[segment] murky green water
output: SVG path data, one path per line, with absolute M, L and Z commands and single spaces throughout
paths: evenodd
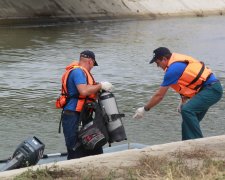
M 65 66 L 78 57 L 80 52 L 85 49 L 89 49 L 95 52 L 99 66 L 93 69 L 93 73 L 97 81 L 109 80 L 114 86 L 114 95 L 116 96 L 120 112 L 125 113 L 124 123 L 129 141 L 152 145 L 181 140 L 181 118 L 176 111 L 178 96 L 171 91 L 161 104 L 147 114 L 143 120 L 136 120 L 132 119 L 135 109 L 143 105 L 158 87 L 162 80 L 163 72 L 154 65 L 148 64 L 152 54 L 152 50 L 160 46 L 167 46 L 174 52 L 184 53 L 195 57 L 203 61 L 210 66 L 222 83 L 225 84 L 225 48 L 225 16 L 217 17 L 191 18 L 177 18 L 152 21 L 109 22 L 77 24 L 60 26 L 0 28 L 0 118 L 1 122 L 0 131 L 0 157 L 5 158 L 12 155 L 17 145 L 28 137 L 35 135 L 46 144 L 45 153 L 64 152 L 65 150 L 63 134 L 58 134 L 58 124 L 60 117 L 60 110 L 55 109 L 54 102 L 59 93 L 61 76 Z M 224 134 L 225 120 L 225 102 L 223 98 L 218 104 L 211 108 L 201 124 L 204 135 L 209 136 Z

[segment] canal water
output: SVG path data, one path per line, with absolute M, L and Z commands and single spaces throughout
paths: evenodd
M 89 49 L 95 52 L 98 65 L 92 71 L 97 81 L 110 81 L 114 86 L 113 92 L 115 96 L 121 113 L 125 113 L 124 124 L 128 139 L 123 143 L 132 142 L 152 145 L 181 140 L 181 117 L 176 111 L 180 97 L 171 90 L 159 105 L 146 114 L 143 120 L 134 120 L 132 116 L 137 108 L 142 106 L 151 97 L 162 81 L 163 73 L 155 64 L 149 64 L 154 49 L 160 46 L 166 46 L 174 52 L 187 54 L 205 62 L 209 66 L 224 85 L 225 81 L 225 30 L 225 16 L 212 16 L 210 17 L 194 17 L 131 21 L 95 22 L 42 26 L 25 26 L 0 28 L 0 119 L 1 123 L 0 130 L 0 158 L 10 157 L 18 145 L 28 137 L 36 136 L 46 145 L 45 153 L 65 152 L 64 138 L 62 133 L 58 135 L 58 127 L 61 110 L 55 109 L 54 103 L 59 93 L 61 77 L 65 66 L 74 60 L 79 58 L 79 53 L 85 49 Z M 210 109 L 201 124 L 203 133 L 206 137 L 225 134 L 225 103 L 224 99 Z

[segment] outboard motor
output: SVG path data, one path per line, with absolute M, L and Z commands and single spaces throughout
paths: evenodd
M 102 108 L 108 116 L 107 128 L 109 135 L 109 141 L 110 143 L 115 142 L 119 142 L 127 139 L 125 131 L 121 118 L 126 116 L 124 114 L 120 114 L 118 110 L 116 100 L 114 96 L 111 92 L 105 91 L 104 91 L 100 94 L 99 99 L 100 103 Z
M 1 172 L 2 171 L 8 170 L 15 169 L 23 167 L 26 167 L 37 164 L 38 161 L 42 158 L 45 146 L 39 139 L 34 136 L 33 138 L 29 138 L 20 144 L 17 148 L 13 154 L 12 159 L 7 162 L 7 164 L 1 168 Z

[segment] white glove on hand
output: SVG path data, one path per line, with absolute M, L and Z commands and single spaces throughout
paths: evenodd
M 133 117 L 133 118 L 140 119 L 144 117 L 145 110 L 144 107 L 141 107 L 137 109 Z
M 101 86 L 101 89 L 107 91 L 111 91 L 113 86 L 112 85 L 111 83 L 107 82 L 100 82 Z

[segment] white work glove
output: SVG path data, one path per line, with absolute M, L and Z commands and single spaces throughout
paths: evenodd
M 133 118 L 140 119 L 144 117 L 145 110 L 144 107 L 141 107 L 137 109 L 133 117 Z
M 101 86 L 101 89 L 107 91 L 111 91 L 113 86 L 112 85 L 111 83 L 107 82 L 100 82 Z

